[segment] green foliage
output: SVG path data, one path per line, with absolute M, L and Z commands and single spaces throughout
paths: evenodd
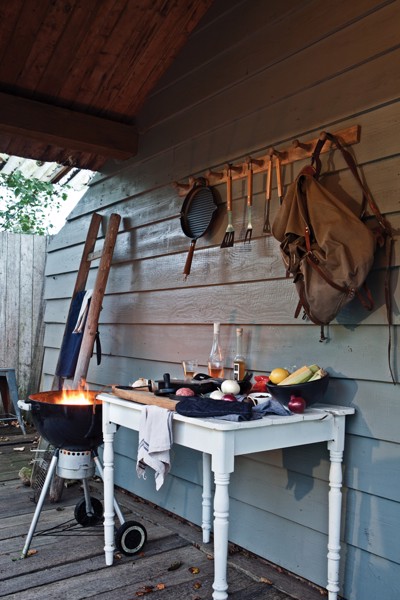
M 19 170 L 12 173 L 4 175 L 0 173 L 0 230 L 20 233 L 44 235 L 48 234 L 53 225 L 46 222 L 50 210 L 59 209 L 63 201 L 67 199 L 66 187 L 42 181 L 38 179 L 25 177 Z

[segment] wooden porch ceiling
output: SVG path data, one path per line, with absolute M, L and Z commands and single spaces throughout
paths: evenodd
M 138 142 L 135 126 L 135 116 L 146 101 L 149 94 L 186 42 L 191 32 L 211 5 L 212 0 L 0 0 L 0 152 L 13 155 L 93 170 L 98 170 L 108 158 L 124 160 L 136 154 Z

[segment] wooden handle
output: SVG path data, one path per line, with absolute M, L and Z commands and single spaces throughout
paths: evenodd
M 250 207 L 252 206 L 253 186 L 253 171 L 251 161 L 248 165 L 247 184 L 247 206 Z
M 232 211 L 232 177 L 231 168 L 228 168 L 227 179 L 227 211 Z
M 268 163 L 267 179 L 266 190 L 266 200 L 269 201 L 271 197 L 272 185 L 272 156 L 270 156 Z
M 183 274 L 185 275 L 185 279 L 187 278 L 190 273 L 191 269 L 192 259 L 193 259 L 194 251 L 196 243 L 196 239 L 193 239 L 191 242 L 184 268 Z
M 276 167 L 277 185 L 278 195 L 280 199 L 282 196 L 282 189 L 281 170 L 281 163 L 279 158 L 277 156 L 276 161 Z
M 164 398 L 160 396 L 156 396 L 150 392 L 136 391 L 135 389 L 129 390 L 116 386 L 112 386 L 112 391 L 114 395 L 120 398 L 141 404 L 148 405 L 154 405 L 171 410 L 175 410 L 176 405 L 178 401 L 167 398 Z

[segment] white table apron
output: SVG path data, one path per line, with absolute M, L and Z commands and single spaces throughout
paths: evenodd
M 173 421 L 173 437 L 174 443 L 203 452 L 203 477 L 202 518 L 203 540 L 206 544 L 210 540 L 212 495 L 211 490 L 211 470 L 214 474 L 215 485 L 214 500 L 214 567 L 213 600 L 228 600 L 227 570 L 229 511 L 229 485 L 230 475 L 234 470 L 235 456 L 320 442 L 327 441 L 330 459 L 329 484 L 329 515 L 327 569 L 327 587 L 329 600 L 337 600 L 339 588 L 340 534 L 342 496 L 342 464 L 344 445 L 345 417 L 355 412 L 353 408 L 318 405 L 307 410 L 304 414 L 285 417 L 272 415 L 259 420 L 238 423 L 220 420 L 187 418 L 175 413 Z M 114 556 L 114 459 L 113 440 L 118 425 L 138 431 L 142 405 L 123 400 L 110 394 L 99 394 L 99 399 L 103 400 L 103 429 L 104 443 L 103 468 L 104 490 L 104 519 L 105 557 L 107 565 L 112 565 Z

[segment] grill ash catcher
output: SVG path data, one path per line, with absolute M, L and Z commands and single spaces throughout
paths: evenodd
M 21 556 L 26 558 L 44 502 L 54 474 L 65 479 L 82 480 L 84 496 L 75 506 L 74 515 L 77 522 L 83 527 L 94 526 L 103 519 L 103 506 L 100 500 L 90 496 L 88 480 L 95 475 L 96 470 L 103 480 L 103 468 L 96 449 L 103 442 L 102 429 L 102 402 L 95 399 L 98 392 L 82 392 L 62 390 L 32 394 L 27 402 L 18 400 L 19 407 L 31 413 L 33 422 L 39 434 L 55 448 L 37 504 Z M 117 502 L 114 497 L 114 509 L 120 524 L 115 534 L 115 545 L 117 550 L 129 557 L 137 553 L 143 548 L 147 538 L 147 532 L 143 525 L 135 521 L 126 521 Z M 77 401 L 77 394 L 81 396 L 81 400 Z

